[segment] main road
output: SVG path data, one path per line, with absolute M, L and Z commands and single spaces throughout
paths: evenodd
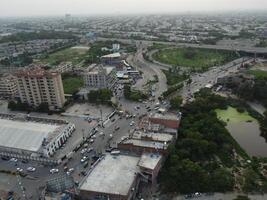
M 147 45 L 152 45 L 153 43 L 157 43 L 162 44 L 171 45 L 179 47 L 183 47 L 202 48 L 211 49 L 224 50 L 228 50 L 241 51 L 249 53 L 254 53 L 267 54 L 267 48 L 259 47 L 246 47 L 234 45 L 217 45 L 199 44 L 186 43 L 174 42 L 167 42 L 159 41 L 141 40 L 126 39 L 112 38 L 103 38 L 99 37 L 98 40 L 103 40 L 101 41 L 110 40 L 114 40 L 126 43 L 130 43 L 137 42 Z

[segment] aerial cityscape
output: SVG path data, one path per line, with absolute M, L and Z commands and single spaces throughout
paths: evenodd
M 267 200 L 267 1 L 261 0 L 215 0 L 123 0 L 79 0 L 75 1 L 65 0 L 2 0 L 0 4 L 0 200 L 183 200 L 187 199 L 202 200 Z

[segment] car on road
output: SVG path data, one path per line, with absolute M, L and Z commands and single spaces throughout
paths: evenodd
M 1 159 L 7 161 L 11 159 L 7 156 L 2 156 Z
M 100 136 L 104 136 L 105 134 L 102 132 L 99 133 Z
M 88 161 L 86 161 L 83 166 L 83 168 L 85 168 L 89 165 Z
M 81 154 L 83 154 L 87 152 L 87 148 L 85 148 L 81 150 Z
M 93 148 L 88 148 L 87 151 L 87 153 L 91 153 L 89 152 L 93 151 Z
M 50 170 L 51 175 L 52 174 L 60 172 L 59 171 L 59 169 L 54 168 Z
M 36 171 L 36 168 L 32 167 L 29 167 L 28 166 L 27 171 L 32 172 Z
M 70 168 L 67 172 L 67 175 L 70 175 L 73 171 L 74 173 L 74 168 Z
M 79 161 L 82 163 L 83 163 L 88 160 L 88 156 L 83 156 L 83 158 Z
M 89 141 L 90 143 L 94 143 L 94 139 L 90 139 Z
M 15 158 L 11 158 L 10 161 L 12 162 L 16 162 L 19 161 Z
M 130 126 L 136 125 L 135 124 L 135 122 L 133 120 L 130 124 Z
M 115 126 L 115 131 L 119 130 L 121 128 L 119 126 Z
M 23 172 L 23 170 L 24 169 L 20 168 L 15 169 L 19 172 Z

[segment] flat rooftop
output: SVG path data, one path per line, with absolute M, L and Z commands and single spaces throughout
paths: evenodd
M 89 191 L 108 194 L 127 195 L 132 185 L 136 178 L 137 172 L 139 171 L 139 167 L 137 165 L 141 157 L 128 156 L 124 155 L 113 156 L 108 153 L 95 167 L 87 176 L 85 180 L 80 187 L 80 190 Z
M 121 56 L 121 54 L 119 53 L 114 53 L 106 55 L 105 55 L 100 58 L 117 58 Z
M 135 146 L 144 147 L 150 148 L 161 149 L 166 149 L 167 147 L 167 145 L 163 145 L 165 144 L 161 142 L 149 141 L 137 139 L 129 139 L 122 141 L 122 144 L 131 144 Z
M 22 121 L 6 119 L 1 119 L 0 117 L 0 147 L 12 148 L 25 150 L 29 151 L 36 152 L 41 148 L 42 144 L 44 138 L 48 138 L 51 134 L 55 134 L 56 130 L 60 128 L 62 126 L 53 124 L 53 125 L 42 123 L 33 122 L 27 121 Z
M 151 114 L 149 117 L 162 119 L 171 120 L 180 120 L 180 118 L 178 114 L 170 113 L 161 114 L 157 113 L 153 113 L 155 114 Z
M 144 168 L 154 170 L 155 168 L 158 164 L 162 158 L 162 155 L 158 154 L 150 153 L 143 153 L 140 160 L 138 164 L 139 166 Z
M 151 140 L 154 141 L 167 142 L 172 141 L 173 137 L 174 136 L 166 133 L 147 133 L 139 131 L 136 131 L 135 133 L 134 131 L 133 138 L 138 139 L 146 138 Z

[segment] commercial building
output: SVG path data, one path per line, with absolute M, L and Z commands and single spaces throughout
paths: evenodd
M 153 186 L 156 182 L 156 179 L 161 168 L 163 161 L 163 156 L 157 153 L 158 154 L 152 153 L 143 153 L 141 156 L 141 157 L 138 164 L 143 175 L 148 176 L 148 181 L 152 183 Z
M 101 59 L 101 63 L 108 65 L 116 65 L 121 64 L 122 60 L 122 56 L 121 54 L 117 52 L 118 53 L 114 53 L 102 56 Z
M 49 157 L 53 155 L 66 141 L 71 135 L 75 129 L 75 125 L 71 123 L 62 120 L 58 120 L 43 118 L 31 117 L 27 115 L 22 115 L 6 114 L 0 113 L 0 154 L 9 153 L 15 155 L 22 155 L 36 157 L 42 156 L 45 157 Z
M 82 200 L 94 200 L 98 199 L 121 200 L 129 200 L 134 199 L 140 181 L 139 176 L 139 169 L 138 165 L 140 157 L 124 155 L 112 156 L 114 155 L 107 154 L 95 165 L 84 179 L 80 184 L 80 196 Z
M 107 88 L 112 89 L 114 86 L 116 82 L 116 71 L 114 67 L 108 67 L 110 66 L 105 67 L 102 65 L 97 65 L 92 68 L 88 69 L 83 75 L 84 83 L 85 87 L 89 88 L 90 89 L 96 89 Z
M 18 88 L 19 95 L 21 102 L 29 104 L 31 106 L 36 107 L 43 103 L 47 103 L 50 110 L 57 110 L 63 107 L 65 102 L 64 92 L 62 83 L 61 74 L 55 71 L 50 70 L 46 70 L 39 66 L 31 66 L 33 67 L 28 67 L 21 69 L 16 72 Z
M 149 121 L 153 123 L 158 124 L 164 125 L 164 126 L 169 128 L 178 129 L 179 127 L 181 115 L 180 113 L 176 114 L 172 113 L 168 113 L 164 114 L 154 113 L 149 116 Z
M 4 75 L 0 75 L 0 98 L 8 99 L 12 99 L 16 96 L 18 92 L 17 88 L 17 84 L 16 77 L 12 76 L 14 75 L 6 74 L 2 74 Z

